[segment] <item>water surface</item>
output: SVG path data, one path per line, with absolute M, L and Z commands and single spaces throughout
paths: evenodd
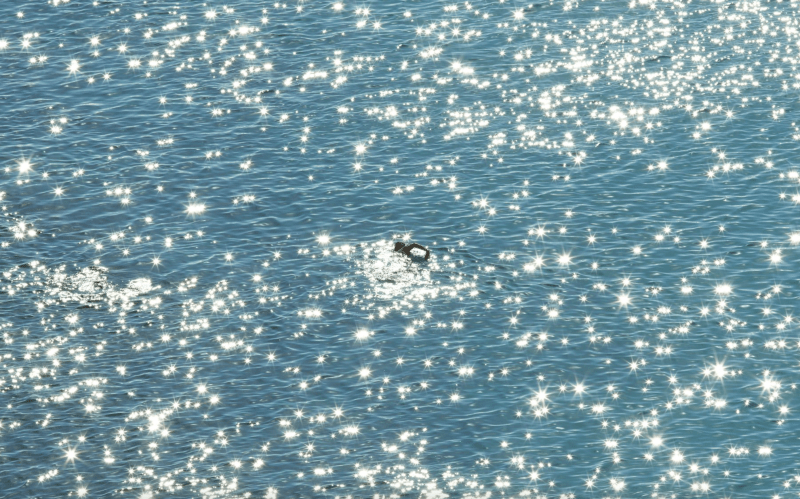
M 800 282 L 798 208 L 798 3 L 785 1 L 401 2 L 87 2 L 54 0 L 4 3 L 0 6 L 0 209 L 0 331 L 3 337 L 0 383 L 0 497 L 691 497 L 786 497 L 799 493 L 796 300 Z M 431 260 L 410 259 L 391 251 L 397 239 L 430 247 Z

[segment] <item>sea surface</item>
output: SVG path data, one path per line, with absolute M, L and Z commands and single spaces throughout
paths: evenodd
M 0 498 L 305 498 L 786 498 L 800 495 L 800 316 L 795 310 L 800 292 L 800 1 L 475 1 L 218 1 L 5 0 L 0 9 Z M 431 259 L 394 252 L 395 240 L 429 247 Z

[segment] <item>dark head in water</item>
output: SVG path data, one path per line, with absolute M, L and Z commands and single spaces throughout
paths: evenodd
M 394 250 L 396 252 L 401 252 L 407 256 L 411 257 L 411 251 L 414 249 L 419 249 L 425 252 L 424 260 L 428 260 L 430 256 L 430 250 L 429 250 L 423 246 L 416 243 L 406 244 L 399 241 L 395 243 Z

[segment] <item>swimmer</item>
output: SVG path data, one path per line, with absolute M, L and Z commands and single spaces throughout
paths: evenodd
M 419 249 L 425 252 L 424 260 L 428 260 L 430 256 L 430 250 L 421 245 L 416 243 L 412 243 L 407 245 L 401 242 L 396 242 L 394 248 L 394 252 L 401 252 L 407 256 L 411 257 L 411 250 L 415 249 Z

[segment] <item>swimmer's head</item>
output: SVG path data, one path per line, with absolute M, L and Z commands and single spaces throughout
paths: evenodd
M 404 243 L 397 241 L 394 246 L 394 251 L 400 251 L 405 245 Z

